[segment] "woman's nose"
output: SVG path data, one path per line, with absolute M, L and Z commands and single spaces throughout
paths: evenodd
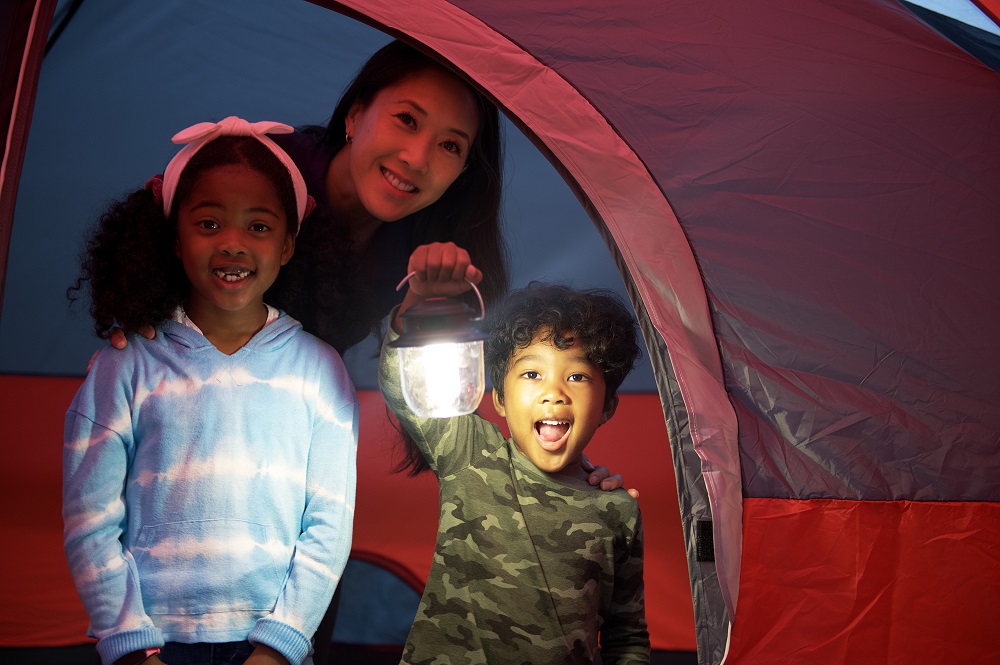
M 401 160 L 405 163 L 413 170 L 420 173 L 425 173 L 428 168 L 432 146 L 429 139 L 419 136 L 414 136 L 404 147 L 400 154 Z

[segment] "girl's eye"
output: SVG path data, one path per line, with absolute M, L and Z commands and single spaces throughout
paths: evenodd
M 211 230 L 218 229 L 219 225 L 216 221 L 207 219 L 197 222 L 197 225 L 205 229 Z
M 250 228 L 251 231 L 261 233 L 268 231 L 270 228 L 267 224 L 260 222 L 256 222 L 251 225 Z

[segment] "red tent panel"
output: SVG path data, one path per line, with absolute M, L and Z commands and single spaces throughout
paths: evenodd
M 1000 624 L 1000 504 L 981 502 L 938 502 L 748 499 L 744 503 L 744 544 L 739 608 L 732 629 L 732 639 L 726 665 L 848 663 L 852 665 L 911 665 L 915 663 L 1000 663 L 1000 643 L 996 638 L 996 626 Z

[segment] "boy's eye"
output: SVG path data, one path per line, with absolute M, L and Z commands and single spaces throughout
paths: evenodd
M 583 381 L 587 381 L 589 377 L 585 374 L 581 373 L 573 373 L 568 378 L 569 381 L 574 381 L 578 382 Z
M 523 373 L 522 372 L 522 377 L 526 378 L 527 379 L 535 379 L 539 378 L 539 373 L 535 371 L 527 371 Z

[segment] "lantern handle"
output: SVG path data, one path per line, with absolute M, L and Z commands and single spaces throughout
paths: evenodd
M 480 315 L 472 320 L 477 321 L 482 321 L 485 315 L 485 308 L 484 301 L 480 292 L 476 285 L 469 280 L 465 280 L 473 289 L 477 297 L 480 308 Z M 412 271 L 403 278 L 394 290 L 399 291 L 410 279 L 416 275 L 416 271 Z

